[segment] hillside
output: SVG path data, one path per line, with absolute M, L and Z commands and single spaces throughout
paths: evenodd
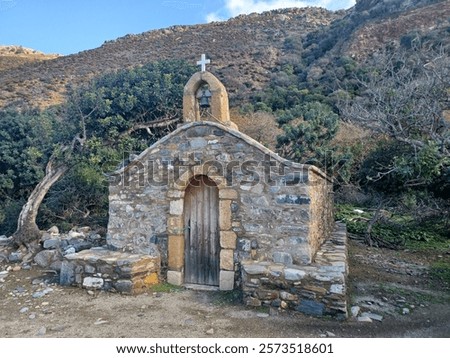
M 317 8 L 307 8 L 275 11 L 245 16 L 239 16 L 228 21 L 195 26 L 175 26 L 165 29 L 152 31 L 137 35 L 130 35 L 105 43 L 99 48 L 47 61 L 28 64 L 0 72 L 0 79 L 5 85 L 0 90 L 0 106 L 11 104 L 25 104 L 43 107 L 62 101 L 62 94 L 67 84 L 78 84 L 98 74 L 122 68 L 139 65 L 156 60 L 174 58 L 185 59 L 191 62 L 196 61 L 201 53 L 206 53 L 212 60 L 211 70 L 225 82 L 233 99 L 237 92 L 243 95 L 260 88 L 269 80 L 271 69 L 277 65 L 283 53 L 283 42 L 288 37 L 306 33 L 326 25 L 343 15 Z
M 25 66 L 35 62 L 48 60 L 57 58 L 60 55 L 52 54 L 45 54 L 36 50 L 31 49 L 20 46 L 4 46 L 0 45 L 0 72 L 7 70 L 10 70 Z
M 414 31 L 439 37 L 447 42 L 450 25 L 450 2 L 433 0 L 360 0 L 354 7 L 346 11 L 333 12 L 318 8 L 309 8 L 276 10 L 258 14 L 242 15 L 224 22 L 190 26 L 176 26 L 135 35 L 128 35 L 113 41 L 106 42 L 99 48 L 68 56 L 59 57 L 34 54 L 23 56 L 17 54 L 0 55 L 0 106 L 16 105 L 45 107 L 62 102 L 67 85 L 78 85 L 102 73 L 139 65 L 156 60 L 174 58 L 187 60 L 192 63 L 203 53 L 213 60 L 209 69 L 224 82 L 230 94 L 231 104 L 236 105 L 267 85 L 273 75 L 283 64 L 303 61 L 307 73 L 313 77 L 337 57 L 348 56 L 359 61 L 388 44 L 397 44 L 407 35 Z

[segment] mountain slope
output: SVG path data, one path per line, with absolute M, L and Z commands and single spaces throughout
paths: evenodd
M 191 62 L 197 61 L 201 53 L 205 53 L 213 60 L 209 69 L 225 82 L 232 98 L 236 98 L 235 94 L 245 95 L 264 86 L 270 78 L 270 70 L 277 65 L 282 52 L 284 40 L 291 35 L 307 33 L 319 27 L 328 25 L 334 20 L 342 15 L 318 8 L 307 8 L 275 11 L 245 16 L 239 16 L 228 21 L 194 26 L 176 26 L 165 29 L 147 32 L 139 35 L 129 35 L 106 43 L 99 48 L 47 61 L 29 64 L 0 72 L 0 81 L 6 85 L 0 88 L 0 107 L 12 104 L 21 105 L 32 105 L 43 107 L 60 102 L 63 97 L 65 86 L 82 83 L 94 76 L 110 71 L 138 65 L 157 60 L 174 58 L 185 59 Z
M 349 56 L 357 60 L 362 60 L 387 45 L 397 45 L 413 32 L 418 31 L 424 36 L 436 36 L 446 45 L 450 45 L 450 0 L 359 0 L 354 7 L 346 11 L 333 12 L 318 8 L 287 9 L 271 11 L 260 14 L 242 15 L 224 22 L 190 26 L 177 26 L 123 37 L 113 41 L 105 42 L 101 47 L 73 55 L 32 62 L 19 60 L 13 64 L 3 61 L 0 53 L 0 107 L 9 105 L 46 107 L 63 101 L 66 87 L 83 83 L 100 74 L 161 59 L 185 59 L 193 64 L 203 52 L 213 61 L 208 68 L 223 81 L 229 92 L 232 106 L 239 104 L 267 85 L 276 72 L 285 64 L 300 62 L 311 79 L 331 61 L 344 56 Z

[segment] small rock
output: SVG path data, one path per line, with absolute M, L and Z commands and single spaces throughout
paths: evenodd
M 15 251 L 17 252 L 12 252 L 8 257 L 9 262 L 14 263 L 20 262 L 22 260 L 23 256 L 23 254 L 19 251 Z
M 8 246 L 12 241 L 11 237 L 7 237 L 4 235 L 0 235 L 0 246 Z
M 31 320 L 32 320 L 36 318 L 36 315 L 33 313 L 31 314 L 27 317 Z
M 15 272 L 17 272 L 21 270 L 21 266 L 15 265 L 17 266 L 14 266 L 12 271 Z
M 34 298 L 41 298 L 46 295 L 45 294 L 43 291 L 42 291 L 38 291 L 32 294 L 33 299 Z
M 270 307 L 269 310 L 269 315 L 272 316 L 277 316 L 279 313 L 278 309 L 274 307 Z
M 56 249 L 59 247 L 60 243 L 60 242 L 59 238 L 50 238 L 52 239 L 45 240 L 43 244 L 44 249 Z
M 187 326 L 191 326 L 195 325 L 195 321 L 193 319 L 189 318 L 190 319 L 186 319 L 184 322 L 184 325 Z
M 64 252 L 64 255 L 68 255 L 76 253 L 76 251 L 74 247 L 73 246 L 69 246 L 69 248 L 68 246 Z
M 54 235 L 58 235 L 59 234 L 59 230 L 57 226 L 53 226 L 47 230 L 47 232 Z
M 380 321 L 380 323 L 383 319 L 383 316 L 370 312 L 365 312 L 363 313 L 362 313 L 361 317 L 367 317 L 371 319 L 372 320 Z
M 37 279 L 33 279 L 31 283 L 33 284 L 31 285 L 38 285 L 44 282 L 45 281 L 41 278 L 35 278 Z
M 368 323 L 372 322 L 372 319 L 366 316 L 362 316 L 357 318 L 358 322 L 368 322 Z
M 28 307 L 25 307 L 21 308 L 19 312 L 21 313 L 25 313 L 29 311 L 29 308 Z
M 407 308 L 403 308 L 402 310 L 402 314 L 405 315 L 409 314 L 410 312 L 411 311 Z
M 83 287 L 88 288 L 90 288 L 99 289 L 103 287 L 104 281 L 102 278 L 92 277 L 85 277 L 83 280 Z
M 48 287 L 41 291 L 36 291 L 38 292 L 33 293 L 32 297 L 35 298 L 41 298 L 45 296 L 47 294 L 53 291 L 53 289 Z
M 269 314 L 267 313 L 257 313 L 256 316 L 260 318 L 265 318 L 269 317 Z
M 46 334 L 47 330 L 45 326 L 42 326 L 37 333 L 38 336 L 42 336 Z
M 207 329 L 206 334 L 210 335 L 213 335 L 214 333 L 214 328 L 212 328 L 208 330 Z
M 92 290 L 88 290 L 87 293 L 88 295 L 93 296 L 94 296 L 94 292 Z
M 50 328 L 50 331 L 56 332 L 60 332 L 64 330 L 67 327 L 63 325 L 58 325 L 52 328 Z
M 360 307 L 358 306 L 352 306 L 351 309 L 351 313 L 352 317 L 357 317 L 360 311 Z
M 333 333 L 328 331 L 326 333 L 326 337 L 335 337 L 337 336 Z
M 44 250 L 40 252 L 34 257 L 34 261 L 41 267 L 44 268 L 48 268 L 51 264 L 54 261 L 58 260 L 59 256 L 59 253 L 55 250 Z
M 68 234 L 71 239 L 78 238 L 83 238 L 86 236 L 83 233 L 75 231 L 70 231 Z
M 42 301 L 41 306 L 45 306 L 49 305 L 49 302 L 43 302 Z
M 96 325 L 100 325 L 108 323 L 108 321 L 104 320 L 101 318 L 100 318 L 93 324 Z
M 25 288 L 21 286 L 17 286 L 14 291 L 16 291 L 18 293 L 23 293 L 27 290 Z

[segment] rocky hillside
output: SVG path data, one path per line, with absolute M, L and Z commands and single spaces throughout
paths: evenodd
M 291 9 L 271 11 L 260 14 L 242 15 L 224 22 L 190 26 L 177 26 L 124 37 L 107 42 L 98 48 L 73 55 L 36 61 L 21 60 L 17 54 L 13 61 L 5 62 L 4 58 L 13 57 L 0 55 L 0 106 L 14 105 L 23 106 L 27 105 L 44 107 L 61 102 L 67 85 L 76 85 L 87 81 L 94 76 L 110 71 L 143 64 L 154 60 L 176 58 L 185 59 L 193 63 L 203 53 L 213 60 L 209 69 L 224 82 L 229 91 L 232 104 L 249 97 L 253 93 L 266 86 L 272 75 L 285 63 L 292 63 L 293 58 L 302 58 L 307 68 L 316 71 L 333 57 L 347 55 L 360 59 L 391 42 L 400 42 L 403 37 L 413 31 L 436 32 L 435 36 L 449 37 L 450 1 L 428 0 L 359 0 L 356 6 L 346 11 L 332 12 L 318 8 Z
M 57 58 L 60 55 L 52 54 L 48 55 L 38 51 L 20 46 L 0 46 L 0 72 L 15 69 L 24 66 L 28 65 L 35 62 L 48 60 Z
M 271 69 L 277 65 L 283 53 L 283 43 L 287 37 L 307 33 L 320 27 L 326 26 L 342 15 L 318 8 L 306 8 L 266 12 L 260 15 L 239 16 L 228 21 L 194 26 L 176 26 L 135 35 L 130 35 L 105 43 L 99 48 L 47 61 L 28 64 L 0 72 L 0 81 L 5 84 L 0 88 L 0 107 L 10 104 L 47 106 L 62 101 L 62 95 L 67 84 L 78 84 L 98 74 L 122 68 L 139 65 L 160 59 L 179 58 L 195 62 L 203 52 L 212 60 L 211 70 L 225 82 L 232 96 L 237 92 L 244 94 L 260 88 L 269 80 Z

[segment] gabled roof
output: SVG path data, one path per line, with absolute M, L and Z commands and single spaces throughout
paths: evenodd
M 237 130 L 235 130 L 215 122 L 205 121 L 198 121 L 184 124 L 155 143 L 141 153 L 125 166 L 112 173 L 112 175 L 119 175 L 126 171 L 136 163 L 143 160 L 148 155 L 155 151 L 173 138 L 194 127 L 205 126 L 214 127 L 223 131 L 230 135 L 235 137 L 260 151 L 264 154 L 268 155 L 279 163 L 285 166 L 306 171 L 312 171 L 322 177 L 329 181 L 333 180 L 317 167 L 312 165 L 296 163 L 287 159 L 283 158 L 263 145 L 247 135 Z

